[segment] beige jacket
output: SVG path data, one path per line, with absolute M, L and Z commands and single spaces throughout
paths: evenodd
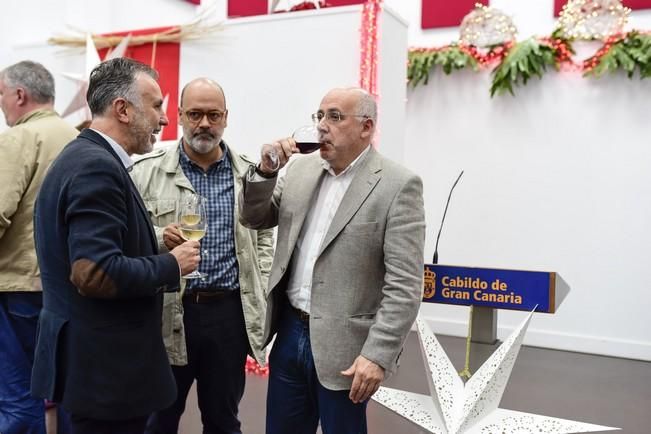
M 265 293 L 273 256 L 273 230 L 258 231 L 245 228 L 239 223 L 238 202 L 242 184 L 241 179 L 253 162 L 237 154 L 229 147 L 229 155 L 233 171 L 235 204 L 234 209 L 235 245 L 240 274 L 239 278 L 241 298 L 249 343 L 254 357 L 261 364 L 265 362 L 265 354 L 262 348 L 264 327 L 264 315 L 266 310 Z M 176 207 L 183 196 L 195 191 L 179 165 L 179 146 L 175 145 L 156 150 L 136 162 L 132 171 L 132 177 L 143 198 L 155 228 L 160 251 L 168 251 L 163 242 L 162 232 L 165 226 L 176 221 Z M 183 322 L 182 293 L 165 293 L 163 317 L 163 336 L 170 361 L 174 365 L 187 365 L 187 355 Z
M 33 230 L 33 219 L 34 203 L 47 169 L 63 148 L 78 135 L 78 131 L 61 118 L 53 110 L 36 110 L 21 117 L 14 126 L 0 135 L 0 291 L 41 291 L 41 285 L 34 245 Z
M 387 377 L 395 371 L 404 341 L 417 315 L 422 297 L 425 230 L 425 217 L 421 178 L 371 149 L 358 166 L 357 171 L 338 208 L 321 244 L 313 269 L 309 325 L 311 347 L 318 379 L 324 387 L 333 390 L 351 389 L 351 378 L 341 375 L 341 371 L 349 368 L 357 356 L 361 355 L 383 367 Z M 251 227 L 262 229 L 278 225 L 276 250 L 268 289 L 265 339 L 269 340 L 277 330 L 286 290 L 287 277 L 292 270 L 291 259 L 310 206 L 324 175 L 323 162 L 317 153 L 290 161 L 284 177 L 258 181 L 245 180 L 240 210 L 242 221 Z

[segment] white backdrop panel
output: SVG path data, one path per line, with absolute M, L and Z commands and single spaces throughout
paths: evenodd
M 550 73 L 517 90 L 517 96 L 488 97 L 490 74 L 466 72 L 445 76 L 438 71 L 428 85 L 409 91 L 405 159 L 424 179 L 429 228 L 426 252 L 433 253 L 436 225 L 442 215 L 449 188 L 461 169 L 466 172 L 453 197 L 440 245 L 440 263 L 559 272 L 573 289 L 556 315 L 536 315 L 525 340 L 527 344 L 651 360 L 651 337 L 649 257 L 651 208 L 651 149 L 648 142 L 651 126 L 648 120 L 651 82 L 632 81 L 620 75 L 594 81 L 572 73 Z M 427 305 L 423 309 L 440 333 L 466 334 L 467 309 Z M 500 311 L 500 329 L 512 329 L 518 320 L 508 312 Z
M 357 86 L 359 82 L 359 65 L 361 6 L 351 6 L 313 11 L 229 20 L 222 31 L 205 39 L 183 43 L 181 49 L 180 84 L 200 76 L 207 76 L 218 81 L 225 90 L 229 115 L 229 124 L 224 137 L 235 148 L 257 159 L 262 144 L 291 134 L 297 127 L 310 123 L 310 115 L 317 111 L 322 97 L 332 87 Z M 389 12 L 384 12 L 382 16 L 383 23 L 393 33 L 380 48 L 381 54 L 380 77 L 385 77 L 380 85 L 381 105 L 379 124 L 381 131 L 381 152 L 400 159 L 404 142 L 405 108 L 405 92 L 404 88 L 407 39 L 406 24 Z

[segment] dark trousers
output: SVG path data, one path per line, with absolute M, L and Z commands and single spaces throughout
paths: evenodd
M 184 321 L 188 358 L 188 366 L 172 366 L 178 389 L 177 400 L 171 407 L 153 414 L 148 421 L 146 434 L 177 434 L 179 421 L 185 407 L 188 392 L 194 380 L 197 379 L 197 393 L 204 434 L 241 434 L 240 423 L 238 416 L 238 407 L 244 392 L 245 382 L 244 367 L 249 346 L 246 332 L 239 291 L 209 303 L 196 304 L 184 297 Z
M 30 391 L 31 372 L 33 364 L 38 318 L 42 305 L 42 292 L 0 292 L 0 433 L 7 434 L 45 434 L 45 409 L 43 399 L 31 398 Z M 65 412 L 58 407 L 58 434 L 69 434 L 69 421 Z
M 125 420 L 101 420 L 83 417 L 72 414 L 70 416 L 72 430 L 72 434 L 142 434 L 144 430 L 147 420 L 146 416 Z
M 269 362 L 270 372 L 268 387 L 266 421 L 266 434 L 315 434 L 320 421 L 323 434 L 363 434 L 367 433 L 366 414 L 367 402 L 355 404 L 349 399 L 349 390 L 341 390 L 335 391 L 327 389 L 319 382 L 315 368 L 310 344 L 309 323 L 301 321 L 292 309 L 286 306 L 281 314 L 280 327 L 271 351 Z

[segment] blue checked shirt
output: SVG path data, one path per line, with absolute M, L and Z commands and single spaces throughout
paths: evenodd
M 228 157 L 228 149 L 222 140 L 219 145 L 223 151 L 223 155 L 221 159 L 213 164 L 205 171 L 190 160 L 180 143 L 180 164 L 184 173 L 194 188 L 196 193 L 206 198 L 207 231 L 205 237 L 201 241 L 201 260 L 199 266 L 199 271 L 209 274 L 205 279 L 191 279 L 187 280 L 186 292 L 190 292 L 216 288 L 225 289 L 239 289 L 239 270 L 235 252 L 234 229 L 234 183 L 231 163 Z

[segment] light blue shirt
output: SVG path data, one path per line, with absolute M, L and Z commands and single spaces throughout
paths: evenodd
M 125 168 L 128 170 L 133 166 L 134 162 L 122 146 L 115 141 L 114 139 L 98 130 L 89 128 L 99 134 L 108 142 L 111 147 L 116 153 L 120 159 Z

